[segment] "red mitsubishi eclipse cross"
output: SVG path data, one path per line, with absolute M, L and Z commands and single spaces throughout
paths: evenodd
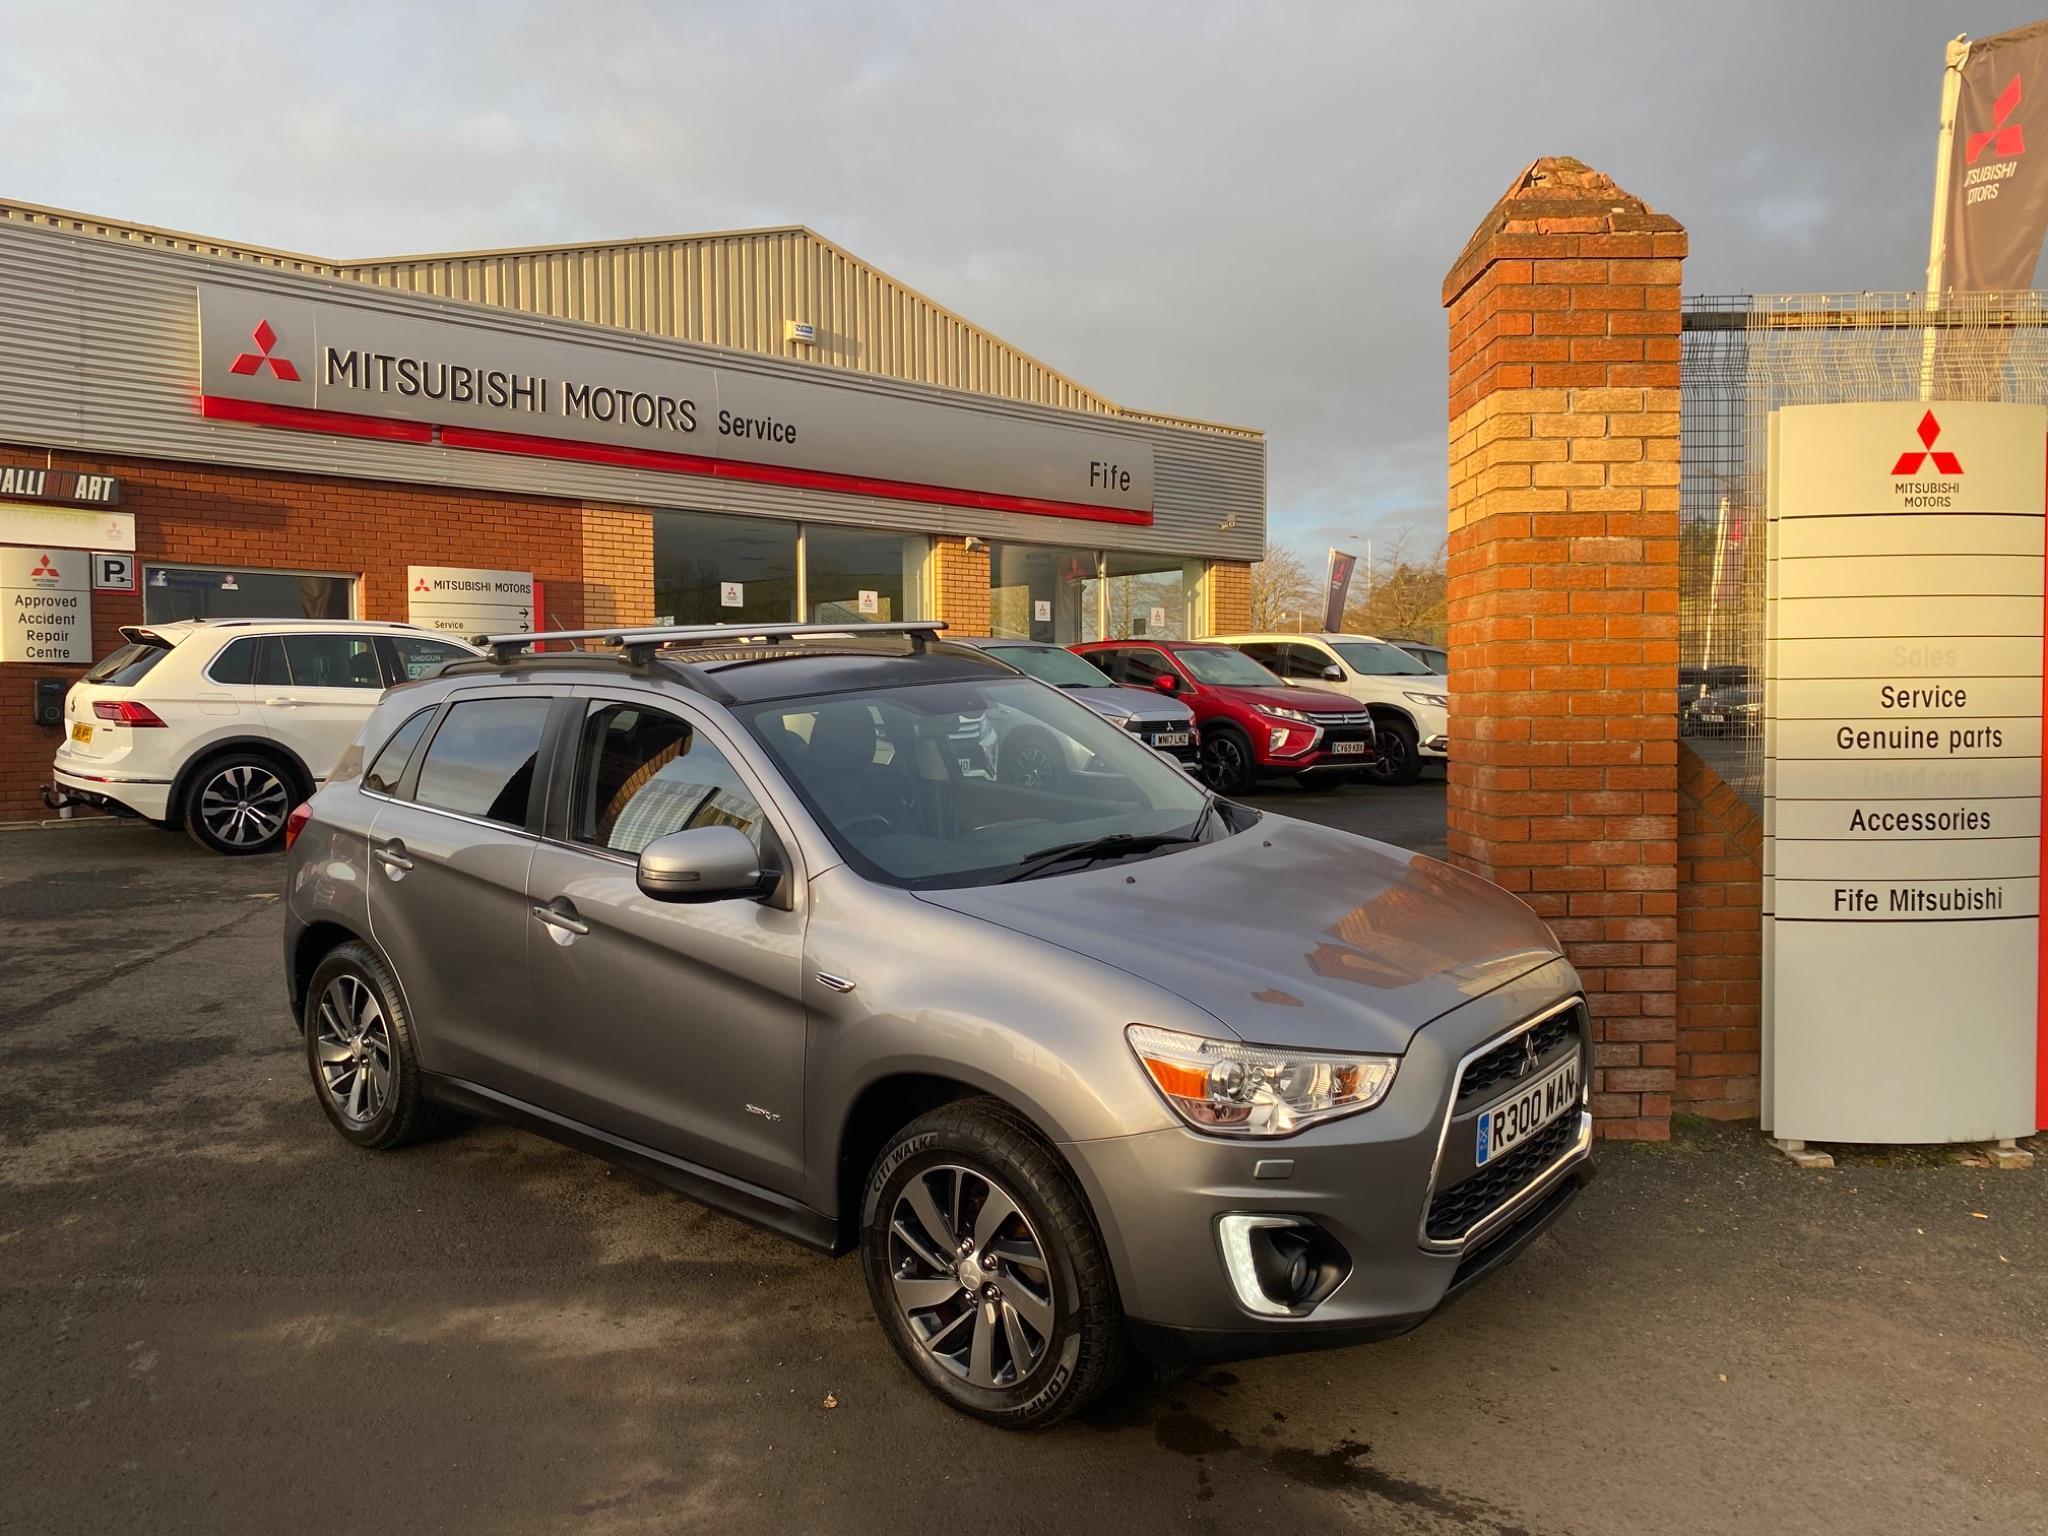
M 1200 773 L 1211 788 L 1224 795 L 1244 793 L 1261 778 L 1292 774 L 1305 783 L 1324 783 L 1361 774 L 1375 756 L 1375 732 L 1370 715 L 1356 700 L 1333 692 L 1287 685 L 1236 648 L 1217 643 L 1164 640 L 1106 640 L 1071 646 L 1122 685 L 1158 688 L 1194 709 L 1200 737 Z

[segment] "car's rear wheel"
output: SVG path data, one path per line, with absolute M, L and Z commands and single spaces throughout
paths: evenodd
M 1422 770 L 1417 731 L 1406 720 L 1383 716 L 1376 721 L 1375 760 L 1368 771 L 1372 782 L 1384 785 L 1408 785 L 1417 781 Z
M 1250 790 L 1256 778 L 1256 761 L 1250 740 L 1234 725 L 1214 725 L 1202 727 L 1199 770 L 1201 779 L 1212 789 L 1225 796 L 1241 794 Z
M 310 1074 L 322 1109 L 338 1133 L 357 1146 L 375 1150 L 394 1148 L 416 1139 L 430 1126 L 432 1109 L 425 1097 L 409 1022 L 395 980 L 379 955 L 361 942 L 346 942 L 333 950 L 318 964 L 307 986 L 302 1025 Z
M 1106 1256 L 1078 1187 L 1048 1148 L 1015 1114 L 995 1100 L 970 1099 L 943 1106 L 906 1126 L 876 1158 L 862 1206 L 861 1252 L 871 1301 L 882 1326 L 914 1375 L 951 1407 L 1004 1428 L 1035 1428 L 1058 1421 L 1090 1400 L 1122 1370 L 1124 1322 Z
M 272 852 L 281 845 L 285 821 L 295 800 L 291 776 L 276 759 L 254 753 L 227 755 L 204 765 L 194 776 L 185 797 L 184 822 L 189 835 L 203 847 L 226 856 Z

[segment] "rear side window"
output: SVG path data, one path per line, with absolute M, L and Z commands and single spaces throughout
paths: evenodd
M 474 658 L 471 652 L 444 642 L 406 636 L 387 637 L 396 652 L 401 680 L 415 680 L 427 675 L 446 663 Z
M 220 652 L 207 670 L 207 675 L 213 682 L 225 685 L 248 685 L 255 681 L 257 655 L 262 642 L 258 638 L 245 636 L 234 640 Z
M 406 720 L 378 753 L 363 781 L 363 789 L 386 795 L 395 795 L 421 739 L 435 711 L 430 707 L 417 712 Z
M 168 648 L 158 645 L 131 642 L 123 645 L 93 666 L 85 675 L 84 680 L 91 683 L 122 687 L 132 686 L 169 653 Z
M 254 681 L 259 686 L 290 687 L 291 680 L 281 645 L 274 639 L 264 638 L 255 641 Z
M 495 698 L 462 701 L 452 705 L 427 749 L 414 797 L 417 803 L 518 827 L 525 825 L 541 742 L 551 703 L 547 698 Z
M 351 687 L 381 690 L 384 684 L 372 637 L 329 634 L 292 634 L 281 637 L 293 687 Z

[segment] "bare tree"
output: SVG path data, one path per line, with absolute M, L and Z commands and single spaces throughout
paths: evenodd
M 1283 545 L 1269 542 L 1263 558 L 1251 566 L 1251 624 L 1254 631 L 1312 628 L 1321 623 L 1322 585 L 1298 553 Z
M 1442 545 L 1424 559 L 1408 554 L 1405 532 L 1376 554 L 1370 568 L 1363 564 L 1354 575 L 1343 623 L 1346 631 L 1442 644 L 1447 626 L 1447 549 Z

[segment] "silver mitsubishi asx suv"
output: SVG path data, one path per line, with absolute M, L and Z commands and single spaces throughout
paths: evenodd
M 1007 1427 L 1045 1425 L 1086 1403 L 1136 1355 L 1173 1367 L 1401 1334 L 1518 1252 L 1570 1202 L 1590 1173 L 1589 1022 L 1578 979 L 1543 923 L 1506 892 L 1441 862 L 1213 797 L 1173 762 L 1056 688 L 921 625 L 875 624 L 856 632 L 809 625 L 485 637 L 491 652 L 390 690 L 324 787 L 291 815 L 284 966 L 317 1100 L 339 1135 L 368 1150 L 410 1142 L 443 1110 L 508 1121 L 614 1161 L 700 1201 L 835 1255 L 858 1250 L 876 1316 L 912 1373 L 954 1408 Z M 964 722 L 994 710 L 1031 722 L 1091 770 L 1028 786 L 952 749 Z

